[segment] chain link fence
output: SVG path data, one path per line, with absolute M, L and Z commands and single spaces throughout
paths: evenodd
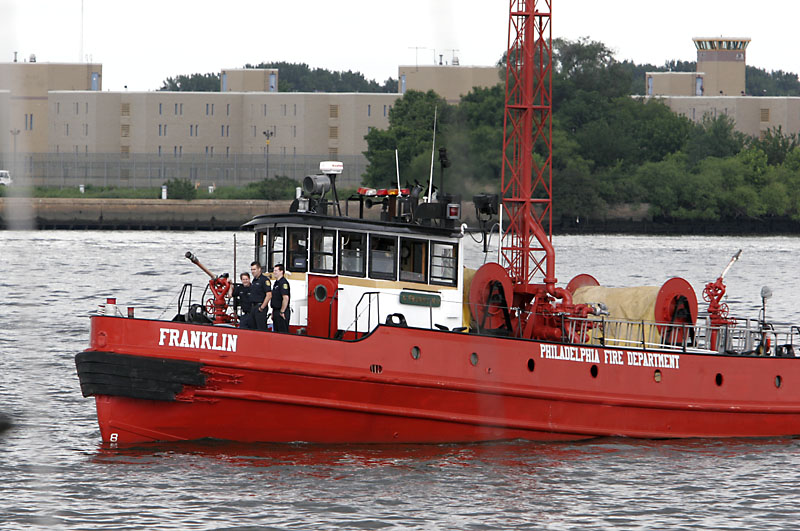
M 158 187 L 168 180 L 186 179 L 201 187 L 208 186 L 244 186 L 249 183 L 261 181 L 267 177 L 284 176 L 301 182 L 305 176 L 318 173 L 320 161 L 332 159 L 329 155 L 293 155 L 273 154 L 268 156 L 260 155 L 214 155 L 192 154 L 175 155 L 135 154 L 115 154 L 46 153 L 42 154 L 2 153 L 0 157 L 0 169 L 8 169 L 16 181 L 38 186 L 77 187 L 81 185 L 110 186 L 126 188 Z M 362 155 L 347 155 L 334 158 L 344 164 L 344 172 L 336 179 L 339 187 L 355 187 L 360 185 L 368 160 Z

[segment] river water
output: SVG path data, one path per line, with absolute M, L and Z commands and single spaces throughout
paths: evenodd
M 0 528 L 129 529 L 605 529 L 795 529 L 800 516 L 799 445 L 798 439 L 653 441 L 603 438 L 579 443 L 534 443 L 517 441 L 470 445 L 335 446 L 248 444 L 213 442 L 155 445 L 123 449 L 102 446 L 92 399 L 82 398 L 73 357 L 87 345 L 89 316 L 106 297 L 115 296 L 121 306 L 134 305 L 137 317 L 173 317 L 177 292 L 185 281 L 203 286 L 205 275 L 182 256 L 189 249 L 214 272 L 233 271 L 233 233 L 79 232 L 0 231 L 0 410 L 13 418 L 14 427 L 0 436 Z M 744 252 L 726 278 L 732 314 L 758 315 L 761 285 L 768 284 L 775 294 L 767 303 L 767 318 L 776 321 L 800 321 L 797 257 L 800 253 L 800 238 L 556 236 L 557 274 L 562 285 L 577 273 L 590 273 L 607 286 L 659 285 L 673 275 L 689 279 L 700 298 L 704 284 L 715 279 L 738 248 Z M 238 272 L 250 262 L 252 235 L 238 232 Z M 478 266 L 485 260 L 478 244 L 469 241 L 467 265 Z

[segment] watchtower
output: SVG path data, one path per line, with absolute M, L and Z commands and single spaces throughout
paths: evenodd
M 697 73 L 705 73 L 701 96 L 740 96 L 745 94 L 746 49 L 751 39 L 745 38 L 715 37 L 716 38 L 694 37 L 693 41 L 697 50 Z

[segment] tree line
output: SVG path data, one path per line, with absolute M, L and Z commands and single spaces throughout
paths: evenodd
M 773 129 L 759 139 L 738 133 L 728 115 L 706 116 L 699 124 L 678 115 L 658 100 L 634 97 L 644 91 L 644 72 L 657 69 L 618 61 L 604 44 L 584 39 L 576 41 L 560 40 L 554 41 L 553 96 L 553 196 L 555 216 L 586 217 L 601 215 L 619 204 L 648 204 L 655 219 L 734 221 L 741 219 L 762 219 L 770 216 L 800 220 L 800 144 L 797 133 Z M 372 130 L 367 134 L 369 166 L 363 179 L 372 186 L 390 186 L 395 180 L 395 149 L 403 182 L 427 182 L 430 171 L 434 108 L 437 115 L 436 145 L 446 147 L 451 166 L 443 171 L 446 191 L 469 194 L 500 189 L 505 88 L 500 84 L 491 88 L 475 88 L 456 105 L 449 105 L 434 92 L 408 92 L 391 108 L 387 130 Z M 748 68 L 748 87 L 762 87 L 761 94 L 800 94 L 798 75 L 781 72 L 752 76 Z M 670 62 L 663 69 L 694 69 L 693 63 Z M 538 162 L 544 162 L 545 152 L 541 145 L 534 147 Z
M 321 68 L 312 68 L 304 63 L 272 62 L 262 62 L 256 65 L 246 64 L 244 68 L 273 69 L 279 69 L 278 82 L 278 92 L 374 92 L 397 93 L 397 79 L 389 78 L 381 84 L 373 80 L 368 80 L 361 72 L 346 71 L 332 71 Z M 188 75 L 179 75 L 165 79 L 159 91 L 167 91 L 219 92 L 221 86 L 220 75 L 216 73 L 195 73 Z

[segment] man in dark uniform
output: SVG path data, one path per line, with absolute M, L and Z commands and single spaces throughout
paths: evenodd
M 261 266 L 258 261 L 251 262 L 251 271 L 253 275 L 250 294 L 252 321 L 253 319 L 255 329 L 267 331 L 267 315 L 266 308 L 268 304 L 271 291 L 269 280 L 263 275 Z
M 273 317 L 274 331 L 278 332 L 289 333 L 290 310 L 289 306 L 290 300 L 290 290 L 288 282 L 284 276 L 285 273 L 283 264 L 276 264 L 273 269 L 273 276 L 276 281 L 271 293 L 271 306 L 273 310 L 272 317 Z
M 250 293 L 252 288 L 249 273 L 244 272 L 240 275 L 241 283 L 234 286 L 233 293 L 234 308 L 237 309 L 241 308 L 242 312 L 239 320 L 240 328 L 251 329 L 255 327 L 250 314 L 251 306 Z

